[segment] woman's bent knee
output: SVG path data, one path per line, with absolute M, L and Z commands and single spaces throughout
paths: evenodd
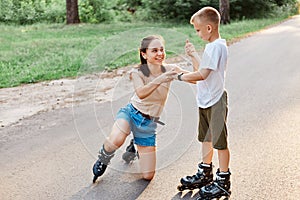
M 143 175 L 143 179 L 151 181 L 149 180 L 152 180 L 154 178 L 155 172 L 149 172 L 141 174 Z

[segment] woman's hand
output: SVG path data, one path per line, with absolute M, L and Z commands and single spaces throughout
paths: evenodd
M 175 69 L 171 69 L 173 70 L 168 71 L 164 73 L 163 73 L 154 80 L 153 81 L 158 84 L 169 82 L 173 80 L 174 80 L 174 75 L 178 74 L 177 73 Z
M 149 96 L 160 84 L 172 81 L 174 78 L 172 77 L 178 73 L 173 69 L 164 73 L 163 73 L 154 79 L 149 83 L 145 85 L 144 85 L 143 81 L 139 76 L 137 73 L 132 73 L 133 82 L 136 94 L 141 99 L 143 99 Z

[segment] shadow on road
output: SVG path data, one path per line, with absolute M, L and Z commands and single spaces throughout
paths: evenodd
M 198 190 L 195 190 L 195 192 L 191 191 L 185 192 L 179 192 L 170 200 L 194 200 L 198 198 L 199 197 L 198 192 Z
M 143 192 L 150 182 L 143 179 L 134 179 L 130 178 L 127 181 L 125 177 L 132 176 L 132 174 L 129 174 L 122 178 L 122 172 L 113 172 L 114 175 L 109 177 L 107 176 L 102 179 L 98 179 L 95 184 L 91 184 L 81 190 L 76 194 L 73 195 L 70 199 L 74 200 L 77 199 L 87 199 L 91 200 L 96 199 L 107 200 L 111 199 L 118 200 L 133 200 L 138 198 L 142 192 Z M 120 178 L 114 178 L 118 176 L 118 174 Z

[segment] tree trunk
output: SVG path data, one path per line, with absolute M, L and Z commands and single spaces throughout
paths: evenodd
M 67 24 L 73 24 L 80 23 L 80 21 L 78 11 L 78 0 L 66 0 L 66 18 Z
M 230 9 L 229 0 L 219 0 L 219 4 L 221 19 L 221 24 L 229 24 L 230 22 L 230 13 L 229 15 Z

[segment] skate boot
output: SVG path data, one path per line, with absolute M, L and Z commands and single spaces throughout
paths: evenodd
M 200 194 L 200 198 L 197 199 L 201 200 L 199 199 L 206 200 L 210 200 L 215 198 L 218 199 L 224 197 L 224 200 L 228 200 L 231 194 L 230 187 L 230 176 L 231 174 L 229 170 L 227 171 L 229 172 L 220 172 L 218 168 L 218 170 L 216 174 L 216 180 L 215 180 L 210 184 L 201 188 L 199 192 Z
M 114 155 L 114 152 L 116 151 L 111 152 L 107 152 L 104 148 L 104 144 L 102 148 L 99 152 L 98 159 L 94 165 L 93 168 L 93 175 L 94 173 L 93 183 L 95 183 L 95 182 L 99 176 L 100 176 L 104 173 L 106 169 L 108 164 L 109 164 L 111 159 Z
M 204 164 L 203 162 L 199 164 L 198 165 L 198 171 L 195 175 L 191 176 L 187 176 L 183 178 L 181 178 L 180 182 L 182 183 L 176 188 L 180 191 L 182 191 L 187 189 L 191 190 L 195 189 L 200 188 L 212 182 L 213 181 L 212 164 Z
M 134 145 L 133 138 L 130 142 L 130 143 L 126 148 L 126 152 L 122 155 L 122 159 L 128 164 L 132 161 L 139 157 L 137 150 L 136 150 Z

